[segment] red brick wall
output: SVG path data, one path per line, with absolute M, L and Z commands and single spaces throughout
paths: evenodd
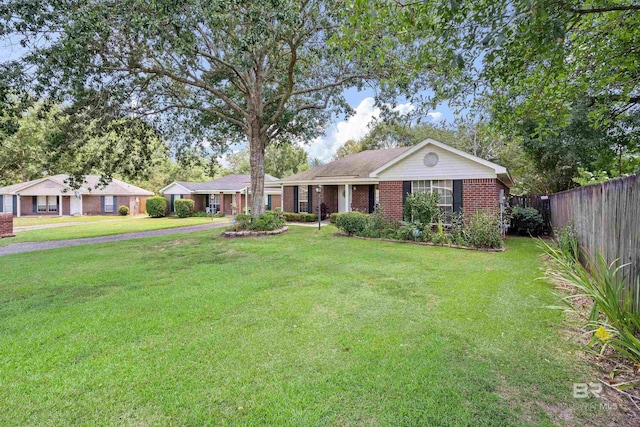
M 13 236 L 13 214 L 9 212 L 4 213 L 0 213 L 0 237 L 4 237 Z
M 223 195 L 223 199 L 224 211 L 225 215 L 232 215 L 232 195 L 230 194 L 225 194 Z
M 328 210 L 328 213 L 333 213 L 338 211 L 338 186 L 330 185 L 325 185 L 322 190 L 321 197 L 321 203 L 325 204 Z M 314 198 L 314 207 L 313 212 L 317 214 L 317 204 Z
M 285 186 L 283 190 L 284 204 L 284 212 L 294 212 L 294 191 L 295 187 L 293 186 Z
M 381 210 L 387 217 L 399 220 L 403 220 L 403 207 L 402 198 L 403 181 L 381 181 L 379 184 L 379 202 Z
M 98 215 L 102 214 L 101 209 L 101 196 L 95 196 L 83 195 L 82 199 L 83 207 L 83 215 Z
M 499 211 L 499 195 L 500 189 L 504 187 L 497 179 L 493 178 L 487 179 L 467 179 L 463 180 L 463 201 L 462 205 L 465 215 L 471 215 L 475 212 L 480 210 L 487 209 L 493 212 Z M 505 194 L 509 193 L 505 186 Z
M 281 196 L 279 195 L 271 195 L 271 209 L 273 210 L 280 209 L 281 207 Z
M 352 192 L 351 199 L 351 210 L 360 212 L 369 213 L 369 185 L 356 185 L 351 187 Z

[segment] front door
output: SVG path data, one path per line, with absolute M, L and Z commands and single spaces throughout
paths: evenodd
M 75 195 L 71 195 L 70 198 L 70 215 L 73 216 L 77 216 L 82 215 L 82 200 L 81 196 L 76 197 Z

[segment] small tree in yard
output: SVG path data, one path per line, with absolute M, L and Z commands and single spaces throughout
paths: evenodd
M 347 86 L 359 86 L 375 75 L 382 74 L 383 62 L 356 61 L 346 41 L 338 49 L 330 41 L 345 39 L 341 31 L 348 26 L 349 14 L 341 0 L 270 0 L 266 1 L 202 0 L 143 2 L 136 0 L 80 2 L 71 7 L 55 0 L 36 2 L 8 0 L 0 8 L 0 15 L 8 18 L 2 31 L 18 33 L 29 52 L 20 61 L 20 65 L 35 64 L 38 70 L 38 83 L 47 88 L 64 88 L 76 99 L 82 98 L 89 89 L 99 92 L 98 102 L 135 110 L 142 117 L 155 118 L 159 125 L 187 123 L 184 134 L 213 147 L 226 147 L 229 142 L 247 140 L 250 152 L 252 205 L 252 215 L 256 217 L 264 212 L 264 167 L 265 148 L 274 141 L 309 139 L 323 132 L 332 112 L 348 111 L 349 107 L 341 94 Z M 180 120 L 168 120 L 174 112 L 179 112 Z
M 160 196 L 156 196 L 146 199 L 146 210 L 149 216 L 156 218 L 166 216 L 167 206 L 167 201 L 164 197 Z

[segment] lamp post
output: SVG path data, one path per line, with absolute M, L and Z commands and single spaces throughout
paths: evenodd
M 318 228 L 320 231 L 321 227 L 321 199 L 322 185 L 316 185 L 316 190 L 318 202 L 318 208 L 317 212 L 318 220 Z

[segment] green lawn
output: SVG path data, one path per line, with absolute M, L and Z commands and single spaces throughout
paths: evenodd
M 159 229 L 172 228 L 217 222 L 230 221 L 232 218 L 207 218 L 197 217 L 187 218 L 169 217 L 161 218 L 139 217 L 131 218 L 89 221 L 85 223 L 61 227 L 47 228 L 23 231 L 16 233 L 16 237 L 3 239 L 0 240 L 0 246 L 16 243 L 56 240 L 63 240 L 110 235 Z
M 541 276 L 539 251 L 531 239 L 509 239 L 506 253 L 490 253 L 360 240 L 334 236 L 335 228 L 292 227 L 288 234 L 266 238 L 220 239 L 219 230 L 0 257 L 0 425 L 401 425 L 494 425 L 553 425 L 569 418 L 571 425 L 598 425 L 603 421 L 595 405 L 572 398 L 572 383 L 595 381 L 594 373 L 564 334 L 561 313 L 544 307 L 559 304 L 551 286 L 535 278 Z
M 147 216 L 145 215 L 121 217 L 123 216 L 98 215 L 88 215 L 84 216 L 32 216 L 14 217 L 14 227 L 34 226 L 54 224 L 58 224 L 82 222 L 95 222 L 119 220 L 136 220 Z

